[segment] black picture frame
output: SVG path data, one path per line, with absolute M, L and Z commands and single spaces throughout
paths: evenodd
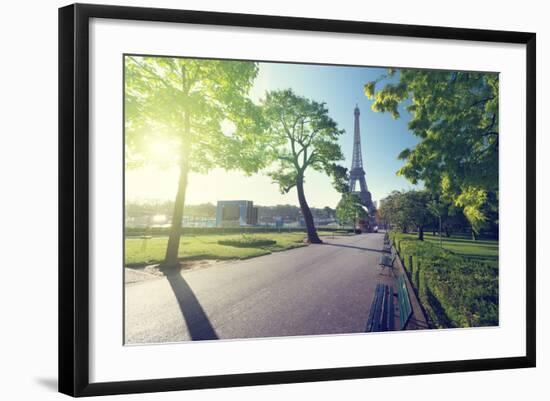
M 59 391 L 72 396 L 87 396 L 242 386 L 410 375 L 534 367 L 536 363 L 536 203 L 535 160 L 536 132 L 536 34 L 532 33 L 379 23 L 194 11 L 98 5 L 74 4 L 59 9 L 59 341 Z M 526 149 L 527 155 L 526 230 L 526 355 L 519 357 L 452 361 L 273 372 L 94 383 L 89 382 L 89 192 L 89 102 L 89 22 L 91 18 L 150 21 L 244 27 L 362 34 L 523 44 L 526 48 Z

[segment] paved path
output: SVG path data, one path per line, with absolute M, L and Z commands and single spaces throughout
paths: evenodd
M 383 234 L 364 234 L 350 237 L 324 238 L 325 243 L 241 261 L 216 265 L 207 268 L 192 270 L 144 281 L 139 280 L 127 284 L 125 289 L 126 343 L 167 342 L 190 340 L 245 338 L 364 332 L 375 287 L 378 282 L 394 283 L 394 276 L 381 270 L 377 263 L 383 245 Z

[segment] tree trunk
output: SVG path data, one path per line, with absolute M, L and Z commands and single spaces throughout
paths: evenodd
M 472 235 L 472 240 L 476 241 L 477 240 L 477 236 L 476 232 L 472 229 L 471 231 Z
M 297 179 L 297 183 L 296 188 L 297 188 L 298 198 L 301 210 L 306 226 L 307 234 L 309 243 L 316 243 L 318 244 L 322 242 L 317 233 L 314 223 L 311 211 L 307 203 L 304 192 L 303 183 L 303 176 L 299 175 Z
M 440 246 L 442 249 L 442 220 L 440 216 L 439 218 L 439 238 Z
M 180 165 L 180 172 L 175 202 L 170 231 L 163 267 L 176 267 L 179 263 L 179 258 L 178 260 L 180 239 L 182 232 L 182 224 L 183 218 L 187 184 L 188 184 L 189 162 L 189 146 L 184 144 L 182 147 L 182 151 Z M 186 114 L 184 118 L 185 136 L 184 141 L 189 137 L 190 123 L 188 114 Z
M 419 227 L 418 228 L 418 240 L 423 241 L 424 239 L 424 231 L 422 226 L 421 226 Z
M 163 266 L 168 267 L 173 267 L 178 265 L 179 244 L 182 231 L 182 225 L 187 183 L 188 183 L 188 162 L 182 162 L 180 168 L 180 174 L 172 219 L 170 232 Z

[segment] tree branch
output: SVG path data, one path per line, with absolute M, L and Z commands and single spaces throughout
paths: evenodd
M 495 97 L 493 96 L 489 96 L 491 97 L 484 98 L 480 100 L 473 103 L 470 107 L 474 107 L 487 102 L 494 99 Z
M 496 122 L 496 113 L 493 113 L 491 122 L 488 127 L 484 128 L 484 132 L 480 135 L 484 136 L 493 135 L 498 135 L 498 132 L 492 131 L 493 128 Z
M 140 68 L 144 71 L 148 73 L 151 77 L 158 80 L 163 83 L 165 87 L 169 88 L 173 88 L 175 87 L 169 83 L 164 79 L 156 73 L 150 69 L 150 68 L 133 57 L 130 56 L 129 59 L 130 59 Z M 174 88 L 178 90 L 180 89 Z

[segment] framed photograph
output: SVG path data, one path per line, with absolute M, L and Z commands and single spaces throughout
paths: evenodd
M 59 391 L 74 396 L 84 396 L 532 367 L 535 363 L 535 33 L 531 33 L 161 9 L 76 4 L 59 9 Z

